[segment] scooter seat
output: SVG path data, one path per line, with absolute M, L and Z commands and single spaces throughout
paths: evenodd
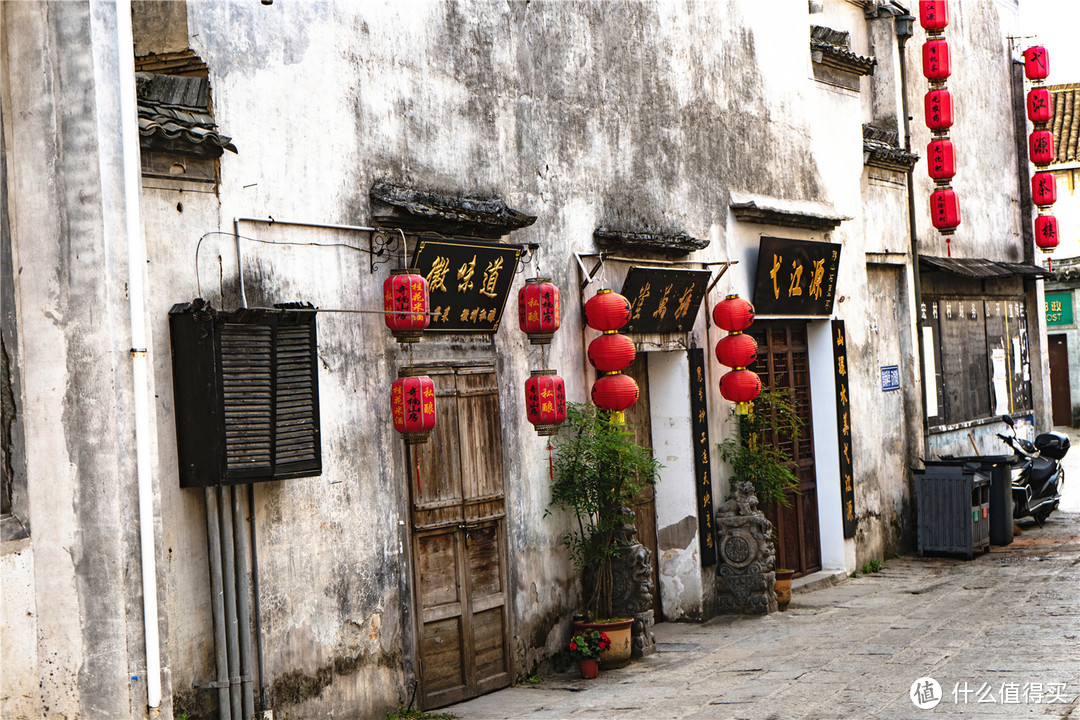
M 1053 460 L 1040 457 L 1032 458 L 1032 463 L 1030 473 L 1030 483 L 1032 487 L 1039 487 L 1054 475 L 1057 463 Z

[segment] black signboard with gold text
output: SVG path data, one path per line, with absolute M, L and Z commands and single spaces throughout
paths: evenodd
M 712 273 L 707 270 L 690 270 L 635 266 L 630 268 L 620 293 L 631 303 L 631 318 L 623 332 L 656 333 L 688 332 L 692 328 Z
M 841 244 L 768 237 L 762 237 L 756 271 L 753 304 L 758 315 L 808 315 L 826 316 L 831 314 L 835 294 Z
M 708 417 L 707 412 L 704 350 L 700 348 L 693 348 L 688 351 L 690 382 L 691 418 L 691 428 L 694 456 L 695 480 L 698 504 L 699 540 L 702 568 L 716 564 L 716 553 L 714 537 L 708 428 Z
M 854 537 L 856 530 L 856 519 L 854 507 L 853 470 L 851 436 L 850 404 L 848 390 L 848 373 L 846 349 L 846 332 L 843 320 L 834 320 L 831 324 L 834 359 L 834 370 L 841 484 L 842 511 L 844 534 L 845 539 Z
M 514 277 L 521 248 L 512 246 L 424 239 L 420 239 L 410 267 L 428 280 L 430 309 L 433 314 L 427 332 L 464 333 L 495 333 L 499 327 L 505 303 Z

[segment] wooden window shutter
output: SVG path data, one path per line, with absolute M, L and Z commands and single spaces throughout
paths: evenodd
M 316 345 L 316 313 L 310 305 L 279 306 L 275 309 L 243 309 L 229 313 L 215 312 L 205 304 L 178 304 L 170 311 L 177 434 L 181 488 L 296 478 L 321 474 L 321 447 L 319 427 Z

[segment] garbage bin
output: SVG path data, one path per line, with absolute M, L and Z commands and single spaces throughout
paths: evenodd
M 989 501 L 990 477 L 975 463 L 925 461 L 926 469 L 914 471 L 917 514 L 919 554 L 936 553 L 962 554 L 972 558 L 977 550 L 989 550 Z
M 982 456 L 945 456 L 939 461 L 930 461 L 933 463 L 962 465 L 966 463 L 977 463 L 982 471 L 990 476 L 990 503 L 989 507 L 990 519 L 990 541 L 992 545 L 1002 546 L 1011 544 L 1014 536 L 1014 526 L 1012 490 L 1012 467 L 1016 459 L 1015 455 L 984 455 Z

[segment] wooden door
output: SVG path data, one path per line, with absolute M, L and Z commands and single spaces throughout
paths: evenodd
M 782 433 L 772 433 L 765 439 L 793 458 L 795 475 L 799 478 L 798 492 L 789 491 L 789 505 L 785 507 L 769 506 L 765 513 L 774 526 L 777 538 L 776 566 L 795 570 L 797 577 L 819 570 L 821 566 L 816 484 L 813 451 L 807 326 L 805 322 L 758 322 L 754 323 L 751 332 L 759 344 L 758 360 L 752 369 L 759 374 L 765 388 L 773 390 L 786 388 L 793 392 L 796 413 L 803 423 L 802 432 L 797 442 Z
M 413 447 L 410 454 L 415 595 L 418 609 L 420 694 L 423 708 L 436 708 L 510 685 L 509 620 L 506 563 L 505 501 L 503 491 L 501 427 L 494 365 L 485 364 L 427 369 L 435 385 L 438 420 L 429 443 Z
M 661 618 L 660 588 L 659 581 L 659 558 L 656 526 L 655 491 L 653 486 L 648 486 L 642 497 L 633 507 L 638 541 L 652 553 L 653 604 L 654 616 L 658 622 Z M 640 392 L 639 401 L 625 411 L 626 426 L 634 433 L 635 443 L 652 449 L 651 420 L 649 397 L 648 358 L 647 353 L 638 353 L 635 360 L 623 373 L 631 377 L 637 382 Z
M 1048 335 L 1050 381 L 1052 404 L 1052 424 L 1056 426 L 1072 426 L 1072 406 L 1069 376 L 1067 342 L 1065 334 Z

